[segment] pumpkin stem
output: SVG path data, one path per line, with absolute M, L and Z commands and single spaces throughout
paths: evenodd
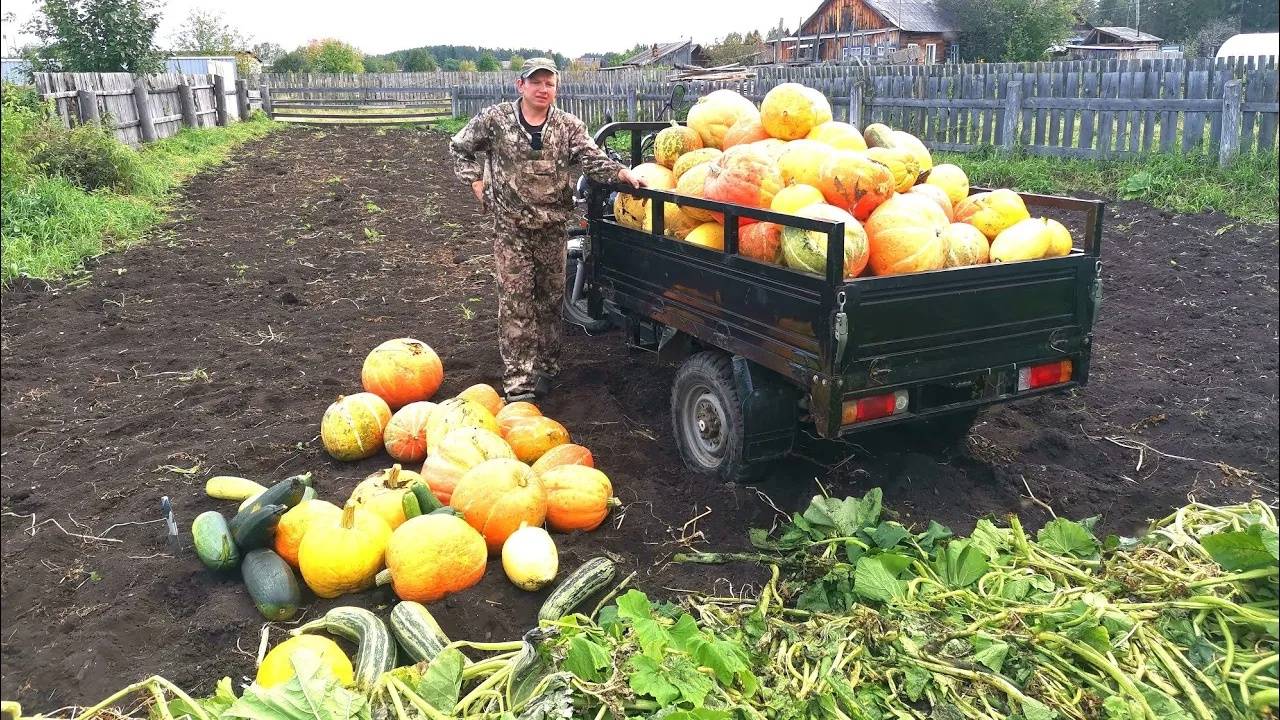
M 392 468 L 388 471 L 387 477 L 384 482 L 384 485 L 389 488 L 394 489 L 399 486 L 399 475 L 401 471 L 401 465 L 397 463 L 398 464 L 393 464 Z
M 340 524 L 341 528 L 349 530 L 354 527 L 354 515 L 356 508 L 356 503 L 350 500 L 345 504 Z

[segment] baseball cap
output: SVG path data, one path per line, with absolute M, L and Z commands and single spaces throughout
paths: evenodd
M 527 79 L 535 72 L 541 70 L 546 70 L 558 75 L 558 70 L 553 59 L 544 57 L 529 58 L 523 64 L 520 74 L 520 79 Z

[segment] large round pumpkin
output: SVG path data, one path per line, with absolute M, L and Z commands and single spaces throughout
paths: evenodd
M 707 199 L 758 208 L 769 208 L 774 196 L 783 186 L 777 166 L 768 155 L 755 148 L 747 146 L 737 146 L 726 151 L 711 167 L 705 179 L 704 192 Z
M 517 460 L 495 459 L 479 464 L 467 472 L 459 481 L 450 499 L 450 505 L 459 511 L 465 520 L 483 536 L 490 553 L 498 553 L 504 541 L 524 523 L 534 527 L 544 522 L 547 507 L 545 490 L 537 474 L 527 465 Z
M 872 123 L 863 127 L 862 134 L 869 148 L 878 147 L 891 147 L 895 146 L 894 133 L 893 129 L 882 123 Z
M 798 217 L 844 223 L 844 278 L 854 278 L 863 271 L 868 261 L 868 240 L 862 224 L 845 211 L 832 205 L 822 203 L 809 206 L 797 212 Z M 784 263 L 789 267 L 825 276 L 828 241 L 828 237 L 825 233 L 784 226 L 782 231 L 781 244 Z
M 762 126 L 759 118 L 749 117 L 740 120 L 727 130 L 724 136 L 721 149 L 725 150 L 738 145 L 752 143 L 770 138 L 770 136 Z
M 830 155 L 821 168 L 818 187 L 822 192 L 828 203 L 849 211 L 859 221 L 867 219 L 875 208 L 894 194 L 894 180 L 888 168 L 867 158 L 863 153 L 845 150 L 837 150 Z
M 708 161 L 699 164 L 689 169 L 681 175 L 676 187 L 676 192 L 681 195 L 705 199 L 705 181 L 715 162 Z M 716 213 L 710 210 L 688 206 L 682 206 L 682 210 L 692 219 L 702 222 L 707 222 L 715 219 Z
M 991 263 L 1015 262 L 1043 258 L 1050 248 L 1052 233 L 1047 224 L 1045 218 L 1027 218 L 1001 231 L 991 243 L 990 250 L 990 259 Z
M 336 518 L 341 516 L 343 510 L 329 501 L 310 499 L 302 501 L 282 515 L 278 521 L 274 541 L 274 548 L 278 555 L 296 568 L 299 564 L 298 552 L 301 542 L 312 522 L 318 518 Z
M 505 438 L 512 425 L 530 417 L 537 417 L 542 415 L 541 410 L 534 404 L 523 400 L 507 404 L 496 416 L 499 427 L 499 434 Z
M 781 240 L 783 229 L 781 225 L 768 222 L 759 222 L 741 228 L 739 232 L 739 255 L 759 261 L 777 265 L 782 262 Z
M 990 243 L 984 235 L 974 227 L 966 223 L 951 223 L 941 232 L 941 238 L 946 247 L 945 267 L 960 267 L 987 263 L 989 259 Z
M 1073 246 L 1073 239 L 1068 229 L 1058 221 L 1047 218 L 1046 223 L 1050 238 L 1049 248 L 1044 257 L 1058 257 L 1070 254 Z
M 808 139 L 802 139 L 789 142 L 778 160 L 779 172 L 785 185 L 804 184 L 815 187 L 819 186 L 822 166 L 833 151 L 833 147 L 828 144 Z
M 339 517 L 324 516 L 313 519 L 299 545 L 298 554 L 299 567 L 305 582 L 318 597 L 331 598 L 373 587 L 377 572 L 383 567 L 384 554 L 392 531 L 386 522 L 375 513 L 358 508 L 354 502 L 348 502 Z
M 694 150 L 701 149 L 703 145 L 701 138 L 697 131 L 688 126 L 673 125 L 660 131 L 655 138 L 654 145 L 655 162 L 665 167 L 673 168 L 678 159 L 683 155 Z
M 894 143 L 893 147 L 906 151 L 914 157 L 921 172 L 929 172 L 933 167 L 933 162 L 930 152 L 919 138 L 909 133 L 899 130 L 893 130 L 892 135 Z
M 713 221 L 701 223 L 684 238 L 685 242 L 718 251 L 724 251 L 724 228 L 720 223 Z
M 770 207 L 772 211 L 789 214 L 794 214 L 805 207 L 816 204 L 826 202 L 823 194 L 814 186 L 802 183 L 787 185 L 775 195 Z
M 921 183 L 910 188 L 908 194 L 918 194 L 933 200 L 943 211 L 950 221 L 953 217 L 953 206 L 949 197 L 943 189 L 935 185 Z
M 865 155 L 870 159 L 887 167 L 894 179 L 895 188 L 896 192 L 907 192 L 917 181 L 919 174 L 919 164 L 916 158 L 908 151 L 897 148 L 883 148 L 877 147 L 866 150 Z
M 582 445 L 567 443 L 552 448 L 543 454 L 532 466 L 533 471 L 540 473 L 562 465 L 583 465 L 589 467 L 594 467 L 594 459 L 590 450 Z
M 494 459 L 515 459 L 515 455 L 506 441 L 491 431 L 477 428 L 460 428 L 449 433 L 444 439 L 433 454 L 428 457 L 421 470 L 421 474 L 439 501 L 447 505 L 458 482 L 467 471 L 483 462 Z
M 694 218 L 682 207 L 673 203 L 663 203 L 664 231 L 665 236 L 683 240 L 690 232 L 704 221 Z M 653 232 L 651 217 L 646 214 L 644 228 L 648 232 Z
M 540 474 L 547 496 L 546 523 L 552 530 L 563 532 L 578 530 L 588 531 L 596 529 L 604 520 L 610 508 L 618 502 L 613 496 L 611 483 L 605 474 L 596 469 L 580 465 L 563 465 Z
M 870 244 L 870 266 L 875 275 L 885 275 L 936 270 L 944 267 L 946 259 L 946 247 L 940 235 L 949 223 L 945 215 L 935 202 L 921 195 L 909 194 L 897 194 L 875 209 L 865 226 Z
M 416 472 L 403 469 L 398 463 L 390 468 L 378 471 L 368 476 L 357 485 L 350 497 L 351 502 L 378 515 L 394 530 L 406 520 L 403 508 L 403 497 L 406 492 L 410 492 L 409 487 L 414 481 L 425 482 L 425 478 Z
M 685 153 L 678 158 L 673 167 L 672 171 L 678 182 L 681 177 L 689 170 L 694 167 L 703 163 L 715 161 L 722 153 L 721 149 L 703 147 L 703 148 Z
M 426 428 L 427 420 L 437 404 L 429 401 L 418 401 L 404 406 L 393 414 L 384 431 L 384 445 L 389 455 L 396 460 L 402 462 L 420 462 L 426 457 L 427 451 Z
M 700 98 L 689 110 L 687 124 L 700 134 L 704 147 L 722 148 L 725 135 L 731 127 L 741 119 L 759 119 L 759 112 L 754 103 L 735 91 L 728 89 L 720 89 Z
M 468 387 L 458 393 L 456 397 L 474 400 L 483 406 L 492 414 L 496 415 L 505 404 L 504 398 L 491 385 L 480 383 Z
M 770 137 L 762 140 L 758 140 L 748 144 L 767 155 L 775 164 L 787 148 L 788 142 L 775 138 Z
M 526 463 L 532 463 L 553 447 L 569 443 L 569 433 L 558 421 L 542 416 L 528 418 L 512 425 L 504 438 L 519 460 Z
M 929 185 L 939 187 L 947 194 L 953 206 L 957 205 L 969 196 L 969 180 L 965 172 L 954 164 L 947 163 L 937 165 L 931 169 L 925 183 Z
M 484 575 L 489 551 L 482 536 L 463 519 L 449 514 L 426 514 L 409 520 L 392 534 L 385 553 L 386 565 L 391 575 L 393 590 L 399 598 L 423 603 L 437 601 L 451 594 L 474 586 Z
M 352 461 L 370 457 L 382 449 L 384 431 L 392 416 L 391 407 L 379 396 L 368 391 L 347 396 L 341 396 L 327 408 L 321 422 L 321 438 L 326 451 L 337 460 Z
M 440 359 L 430 346 L 414 338 L 400 338 L 384 342 L 372 350 L 363 363 L 361 377 L 364 389 L 383 398 L 393 410 L 411 402 L 430 399 L 438 389 L 443 379 L 443 369 Z
M 835 149 L 855 151 L 865 151 L 868 146 L 863 136 L 856 127 L 846 122 L 830 121 L 816 126 L 806 135 L 807 139 L 823 143 Z
M 1002 231 L 1030 217 L 1024 202 L 1018 194 L 1008 189 L 999 189 L 993 191 L 979 193 L 969 196 L 958 203 L 954 210 L 954 220 L 958 222 L 967 222 L 973 225 L 992 241 Z
M 770 136 L 784 140 L 804 139 L 815 127 L 832 120 L 832 108 L 825 95 L 815 89 L 796 83 L 782 83 L 771 89 L 763 98 L 760 109 L 761 123 Z
M 650 201 L 644 198 L 619 192 L 614 201 L 614 217 L 617 222 L 627 227 L 642 229 L 645 224 L 644 220 L 649 213 Z M 670 169 L 656 163 L 643 163 L 630 170 L 634 176 L 644 181 L 646 187 L 657 190 L 673 190 L 676 186 L 675 178 Z
M 496 418 L 484 407 L 473 400 L 457 397 L 442 401 L 428 418 L 427 431 L 428 454 L 434 454 L 441 441 L 452 431 L 465 427 L 481 428 L 497 434 L 499 428 Z

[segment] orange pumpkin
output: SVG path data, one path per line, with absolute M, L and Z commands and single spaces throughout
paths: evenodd
M 393 414 L 384 431 L 384 445 L 389 455 L 396 460 L 402 462 L 420 462 L 426 457 L 427 451 L 426 428 L 427 420 L 437 404 L 429 401 L 418 401 L 406 405 Z
M 735 145 L 745 144 L 767 139 L 770 137 L 761 124 L 760 119 L 749 117 L 736 122 L 725 134 L 723 140 L 722 149 L 727 150 Z
M 781 264 L 782 257 L 781 242 L 783 229 L 781 225 L 767 222 L 759 222 L 741 228 L 739 232 L 739 253 L 745 257 L 772 264 Z
M 383 398 L 369 391 L 340 397 L 326 409 L 321 422 L 321 438 L 326 451 L 334 458 L 341 461 L 352 461 L 372 457 L 383 445 L 384 431 L 392 416 L 391 409 Z
M 544 523 L 547 507 L 545 489 L 537 474 L 527 465 L 517 460 L 496 459 L 484 462 L 469 470 L 459 481 L 450 499 L 450 505 L 459 511 L 467 522 L 483 536 L 490 553 L 498 553 L 506 539 L 524 523 L 534 527 Z
M 921 195 L 899 194 L 879 206 L 872 214 L 865 226 L 870 248 L 869 266 L 876 275 L 885 275 L 936 270 L 945 267 L 946 248 L 940 234 L 949 224 L 945 215 L 935 202 Z
M 515 459 L 514 453 L 503 439 L 491 431 L 477 428 L 460 428 L 449 433 L 422 466 L 421 474 L 441 503 L 448 505 L 457 483 L 468 470 L 485 461 L 500 458 Z
M 278 522 L 274 540 L 274 549 L 279 555 L 295 568 L 299 565 L 298 550 L 306 531 L 317 518 L 339 518 L 344 511 L 333 503 L 317 499 L 304 500 L 283 514 Z
M 576 530 L 590 531 L 598 527 L 606 517 L 610 507 L 619 503 L 613 496 L 611 483 L 605 474 L 596 469 L 579 465 L 564 465 L 549 470 L 541 475 L 547 498 L 546 522 L 551 529 L 560 532 L 570 532 Z
M 490 385 L 481 383 L 470 386 L 458 393 L 456 397 L 473 400 L 483 406 L 492 414 L 496 415 L 506 403 L 499 393 Z
M 877 207 L 894 194 L 894 180 L 888 168 L 867 158 L 863 153 L 839 149 L 830 154 L 821 168 L 818 187 L 830 204 L 848 211 L 858 220 L 865 221 Z
M 363 364 L 361 378 L 364 389 L 383 398 L 393 410 L 412 402 L 430 399 L 438 389 L 443 379 L 443 368 L 439 357 L 427 344 L 412 338 L 399 338 L 382 343 L 369 353 Z
M 454 430 L 465 427 L 481 428 L 493 432 L 498 432 L 498 425 L 495 416 L 477 401 L 456 397 L 441 402 L 432 412 L 428 419 L 426 434 L 429 454 L 433 454 L 444 437 Z
M 976 227 L 990 240 L 994 240 L 1002 231 L 1031 217 L 1020 195 L 1008 189 L 998 189 L 969 196 L 955 204 L 954 220 L 958 222 L 966 222 Z
M 776 163 L 764 152 L 751 146 L 740 146 L 728 149 L 710 168 L 705 179 L 704 192 L 706 198 L 756 208 L 769 208 L 774 196 L 783 186 Z M 717 213 L 717 219 L 723 223 L 723 217 Z M 743 223 L 755 222 L 744 218 Z
M 582 465 L 588 467 L 594 467 L 594 460 L 591 451 L 584 446 L 571 443 L 567 443 L 552 448 L 543 454 L 532 466 L 533 471 L 540 473 L 562 465 Z
M 568 443 L 570 438 L 567 430 L 558 422 L 550 418 L 539 416 L 525 419 L 512 425 L 505 438 L 519 460 L 528 463 L 536 461 L 547 451 L 556 446 Z
M 537 406 L 532 403 L 524 401 L 518 401 L 506 405 L 496 416 L 499 428 L 499 432 L 504 438 L 514 424 L 528 418 L 542 416 L 541 412 Z
M 908 192 L 911 194 L 918 194 L 931 199 L 937 203 L 949 220 L 953 219 L 953 206 L 949 197 L 943 189 L 935 185 L 925 184 L 914 185 Z
M 392 533 L 385 552 L 385 563 L 391 575 L 393 589 L 399 598 L 423 603 L 437 601 L 451 594 L 474 586 L 483 576 L 486 568 L 488 549 L 482 536 L 463 519 L 449 514 L 429 514 L 410 519 Z

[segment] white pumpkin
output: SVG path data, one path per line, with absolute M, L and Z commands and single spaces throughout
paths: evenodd
M 522 590 L 535 591 L 547 586 L 553 581 L 558 571 L 558 552 L 550 535 L 541 527 L 531 527 L 523 522 L 520 528 L 510 535 L 504 543 L 501 552 L 503 568 L 510 581 Z

